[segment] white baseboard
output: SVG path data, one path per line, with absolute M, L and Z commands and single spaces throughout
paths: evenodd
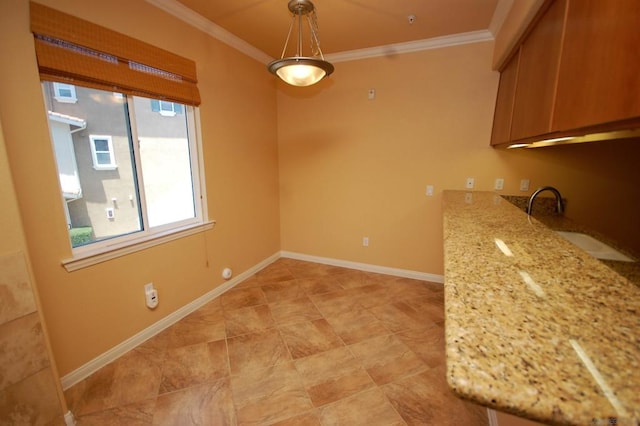
M 61 383 L 63 390 L 66 390 L 95 372 L 151 338 L 209 302 L 218 297 L 238 284 L 274 262 L 280 257 L 280 253 L 276 253 L 269 257 L 214 289 L 177 310 L 133 336 L 126 340 L 61 378 Z
M 73 426 L 77 425 L 76 419 L 71 411 L 67 411 L 67 412 L 64 416 L 65 425 L 68 426 Z
M 496 412 L 495 411 L 495 410 L 487 408 L 488 418 L 489 422 L 489 426 L 499 426 Z
M 312 262 L 342 267 L 370 272 L 415 279 L 438 283 L 444 283 L 444 275 L 439 275 L 416 271 L 387 267 L 370 264 L 354 262 L 337 259 L 321 257 L 286 251 L 280 251 L 281 257 Z

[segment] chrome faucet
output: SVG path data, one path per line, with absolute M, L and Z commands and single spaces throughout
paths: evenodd
M 536 197 L 542 192 L 547 190 L 553 192 L 555 196 L 556 200 L 556 212 L 561 215 L 564 211 L 564 204 L 560 192 L 555 188 L 551 186 L 544 186 L 539 188 L 530 196 L 527 207 L 526 211 L 528 215 L 532 214 L 533 203 Z

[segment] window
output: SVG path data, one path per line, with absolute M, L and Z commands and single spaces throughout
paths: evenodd
M 177 114 L 183 114 L 183 106 L 177 103 L 159 100 L 151 100 L 151 109 L 155 112 L 159 112 L 163 116 L 174 116 Z
M 117 168 L 115 161 L 113 149 L 113 145 L 111 136 L 104 136 L 90 135 L 89 138 L 93 161 L 93 165 L 96 170 L 113 170 Z
M 203 196 L 200 146 L 197 140 L 197 106 L 201 103 L 195 62 L 139 40 L 35 2 L 29 2 L 30 20 L 40 77 L 43 84 L 54 147 L 74 258 L 62 263 L 70 271 L 174 239 L 212 228 L 214 221 L 206 222 L 206 203 Z M 151 110 L 157 102 L 158 111 Z
M 69 84 L 61 83 L 53 83 L 54 97 L 56 101 L 64 103 L 76 103 L 77 101 L 75 86 Z
M 199 153 L 196 140 L 194 107 L 179 104 L 182 113 L 169 120 L 153 111 L 151 99 L 87 88 L 77 87 L 80 102 L 74 106 L 47 102 L 56 111 L 49 111 L 49 117 L 65 117 L 69 120 L 82 120 L 83 127 L 67 125 L 65 131 L 51 132 L 54 146 L 58 137 L 72 138 L 72 152 L 55 155 L 59 170 L 68 160 L 63 156 L 72 154 L 75 158 L 81 190 L 76 198 L 64 197 L 71 242 L 75 255 L 103 250 L 119 244 L 126 245 L 180 229 L 204 223 L 200 191 Z M 45 88 L 54 83 L 43 81 Z M 46 97 L 52 90 L 42 90 Z M 63 184 L 61 180 L 61 192 L 64 196 Z

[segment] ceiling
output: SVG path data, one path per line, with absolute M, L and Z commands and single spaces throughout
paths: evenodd
M 489 29 L 490 25 L 499 0 L 313 0 L 316 10 L 322 50 L 324 55 L 427 39 Z M 287 6 L 289 0 L 178 0 L 181 4 L 273 58 L 280 58 L 291 21 L 291 15 Z M 415 21 L 410 25 L 408 15 L 415 15 Z

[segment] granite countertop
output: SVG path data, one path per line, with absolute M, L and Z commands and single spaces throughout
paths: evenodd
M 553 230 L 560 231 L 580 232 L 589 235 L 610 246 L 633 259 L 640 259 L 640 253 L 635 252 L 604 235 L 603 234 L 586 227 L 567 218 L 563 215 L 559 215 L 555 213 L 555 198 L 537 198 L 533 213 L 535 218 Z M 640 288 L 640 262 L 631 262 L 600 259 L 598 260 L 628 279 Z M 503 198 L 525 211 L 529 197 L 504 195 Z
M 499 410 L 546 423 L 583 425 L 608 424 L 608 418 L 615 417 L 618 425 L 637 425 L 640 420 L 640 288 L 604 264 L 559 236 L 539 220 L 530 217 L 494 192 L 443 191 L 445 272 L 445 328 L 448 383 L 459 396 Z

